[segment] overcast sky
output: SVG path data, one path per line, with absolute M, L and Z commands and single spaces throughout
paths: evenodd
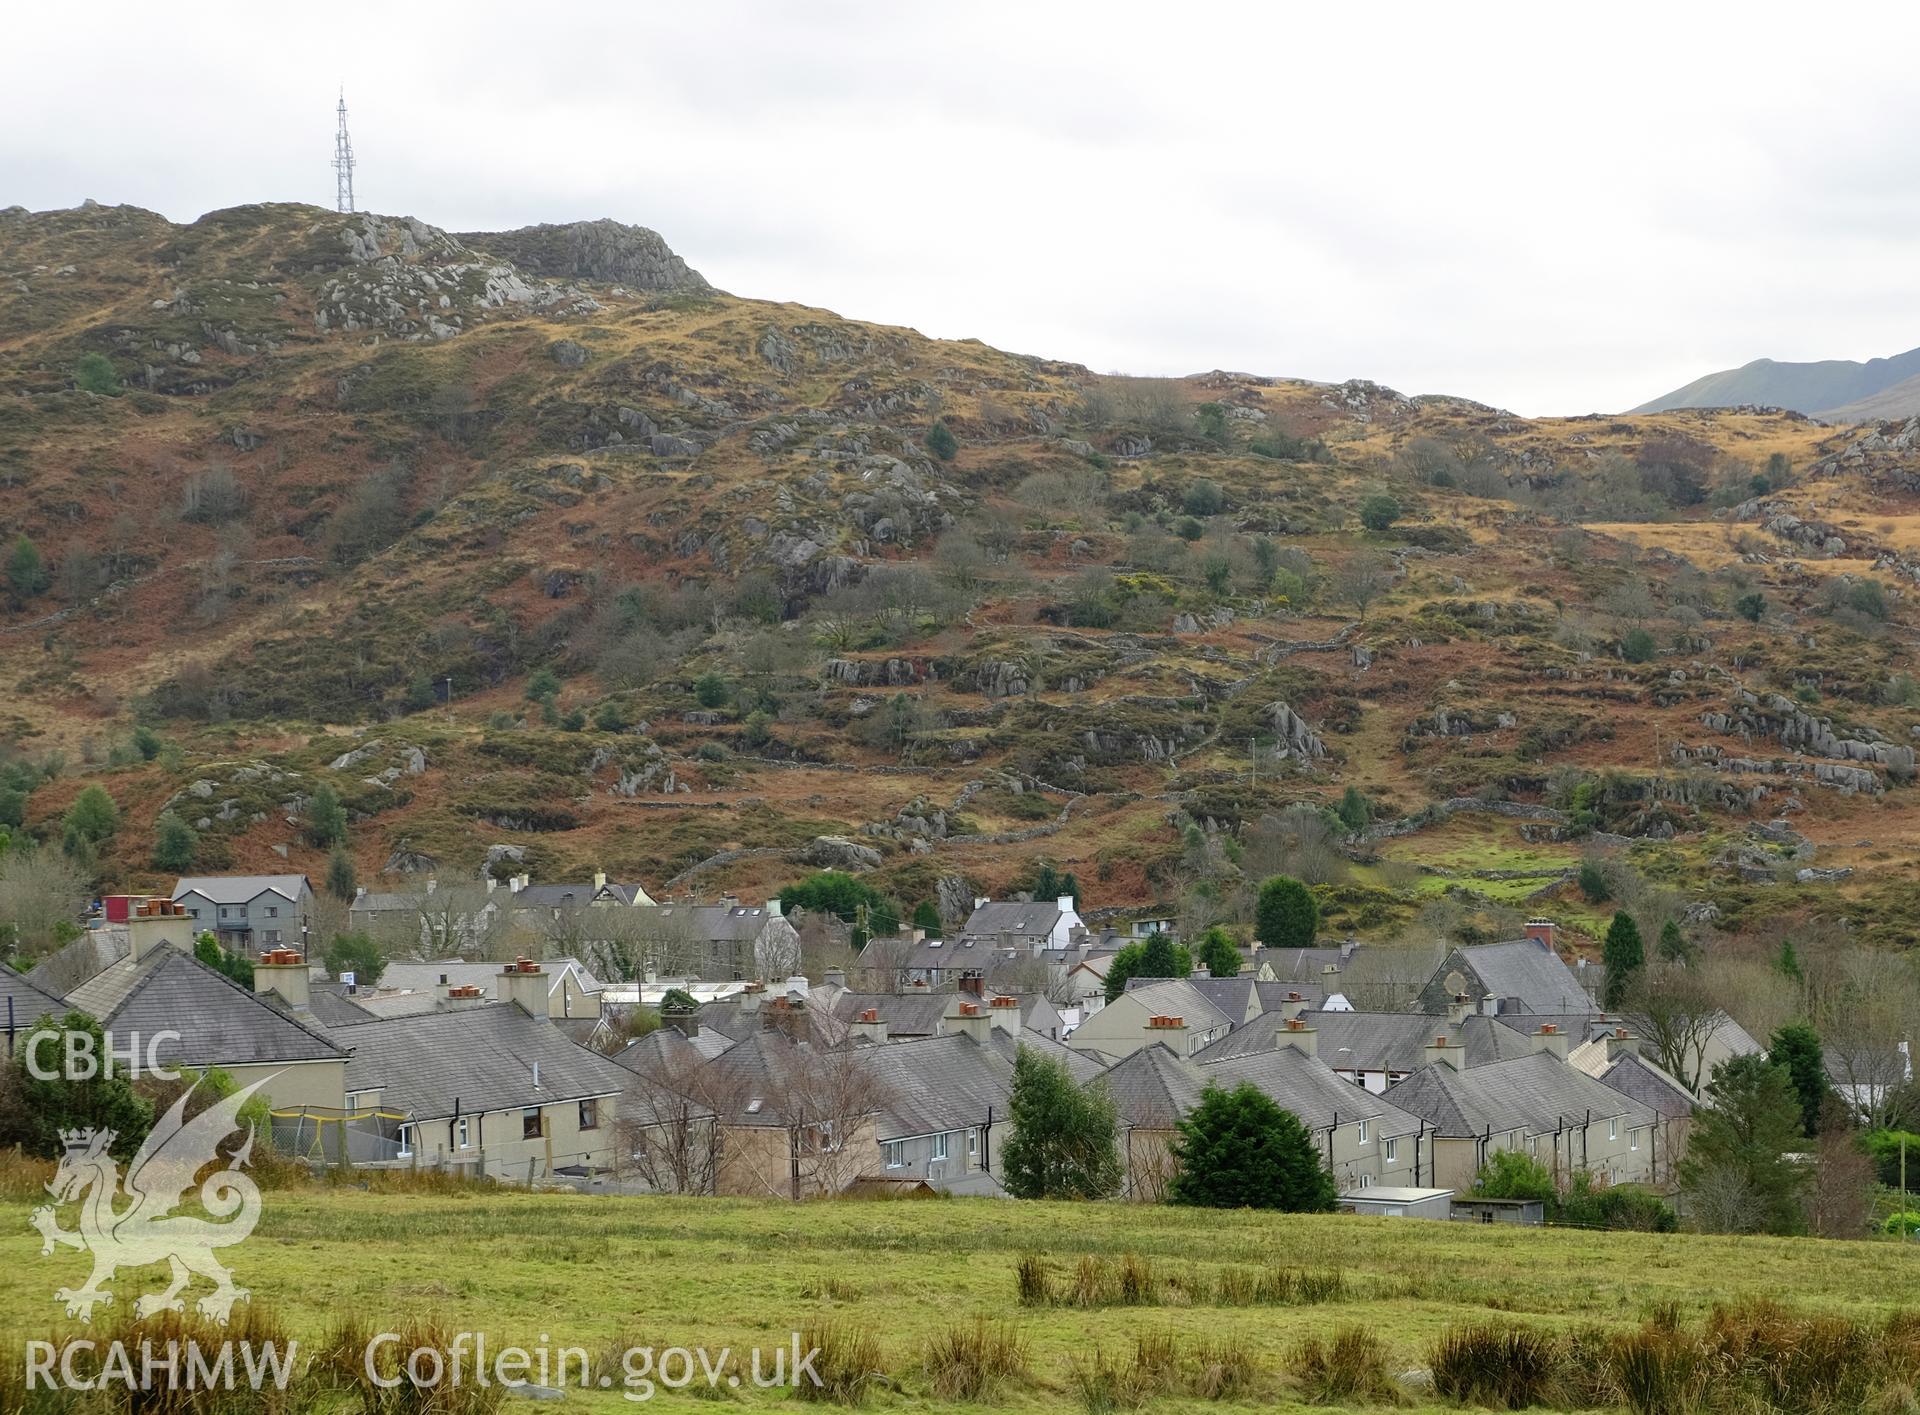
M 137 203 L 183 221 L 218 207 L 265 199 L 331 203 L 334 93 L 346 84 L 363 207 L 466 230 L 605 216 L 654 228 L 722 288 L 1126 372 L 1176 374 L 1218 367 L 1461 394 L 1530 414 L 1623 409 L 1708 371 L 1758 358 L 1871 358 L 1920 344 L 1920 4 L 1875 5 L 1363 4 L 738 3 L 199 5 L 97 0 L 80 12 L 39 4 L 10 11 L 0 109 L 0 204 Z

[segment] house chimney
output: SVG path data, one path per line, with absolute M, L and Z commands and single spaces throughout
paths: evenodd
M 1011 1035 L 1018 1036 L 1023 1026 L 1019 1000 L 1016 996 L 996 995 L 989 1000 L 989 1015 L 994 1026 Z
M 499 882 L 497 878 L 489 874 L 485 878 L 485 883 L 486 891 L 490 894 L 496 890 Z
M 430 876 L 426 883 L 425 892 L 428 896 L 434 894 L 437 888 L 437 878 Z
M 1194 964 L 1189 975 L 1190 979 L 1207 980 L 1211 978 L 1210 968 L 1204 964 Z
M 445 988 L 443 994 L 448 1010 L 457 1010 L 480 1006 L 488 1001 L 487 995 L 483 989 L 473 983 Z
M 1447 1015 L 1450 1025 L 1458 1026 L 1474 1013 L 1474 1007 L 1471 998 L 1464 993 L 1454 995 L 1447 1008 Z
M 605 870 L 596 870 L 593 875 L 593 887 L 596 894 L 605 888 L 607 881 Z
M 1525 921 L 1525 937 L 1550 953 L 1555 952 L 1556 926 L 1552 920 L 1536 917 Z
M 962 974 L 958 983 L 958 990 L 977 999 L 984 996 L 984 977 L 979 971 L 969 971 Z
M 976 897 L 974 900 L 974 907 L 976 910 L 985 906 L 991 902 L 990 898 L 984 897 Z
M 881 1017 L 877 1008 L 867 1008 L 859 1014 L 849 1028 L 849 1038 L 856 1043 L 885 1044 L 889 1038 L 888 1026 Z
M 1339 964 L 1334 962 L 1330 962 L 1323 965 L 1321 972 L 1324 979 L 1330 980 L 1337 979 L 1342 971 Z
M 1553 1023 L 1543 1023 L 1531 1038 L 1533 1052 L 1550 1052 L 1563 1061 L 1567 1058 L 1569 1037 Z
M 530 882 L 530 875 L 526 873 L 521 873 L 509 877 L 510 892 L 517 893 L 526 888 Z
M 764 907 L 769 918 L 782 918 L 784 906 L 782 901 L 776 896 L 766 901 Z
M 1290 991 L 1278 1009 L 1283 1020 L 1289 1022 L 1299 1019 L 1309 1005 L 1302 995 L 1296 991 Z
M 905 987 L 907 992 L 922 993 L 930 992 L 930 985 L 926 979 L 916 977 L 908 982 Z
M 679 1031 L 682 1035 L 690 1039 L 698 1036 L 700 1031 L 697 1008 L 667 1008 L 663 1007 L 660 1014 L 664 1025 Z
M 844 969 L 837 967 L 830 967 L 823 972 L 822 986 L 846 989 L 846 975 Z
M 356 886 L 355 895 L 356 901 L 365 897 L 367 890 L 364 886 Z
M 764 983 L 757 981 L 750 981 L 745 984 L 743 990 L 735 996 L 742 1015 L 751 1015 L 759 1010 L 764 1000 Z
M 1445 1034 L 1437 1034 L 1423 1050 L 1424 1064 L 1440 1064 L 1456 1071 L 1464 1068 L 1464 1046 L 1451 1042 Z
M 290 949 L 274 949 L 260 955 L 254 966 L 254 990 L 259 996 L 276 992 L 287 1005 L 300 1012 L 308 1011 L 310 1003 L 310 978 L 307 963 L 297 951 Z
M 1624 1027 L 1618 1027 L 1607 1040 L 1607 1053 L 1610 1061 L 1624 1055 L 1638 1056 L 1640 1052 L 1640 1040 Z
M 1312 1057 L 1317 1056 L 1317 1031 L 1298 1018 L 1288 1020 L 1276 1035 L 1276 1039 L 1282 1047 L 1293 1047 Z
M 1184 1056 L 1188 1053 L 1185 1038 L 1186 1024 L 1182 1015 L 1153 1015 L 1148 1018 L 1145 1027 L 1145 1042 L 1150 1045 L 1157 1041 L 1165 1044 L 1177 1055 Z
M 127 923 L 130 958 L 136 962 L 160 947 L 170 947 L 191 954 L 195 944 L 194 922 L 183 906 L 166 899 L 146 899 L 129 912 Z
M 1056 899 L 1056 906 L 1059 912 L 1064 913 L 1074 912 L 1075 908 L 1073 896 L 1067 895 L 1058 895 Z
M 1501 1009 L 1501 1000 L 1497 995 L 1489 994 L 1481 999 L 1480 1010 L 1483 1015 L 1491 1017 L 1500 1015 Z
M 991 1040 L 992 1022 L 988 1011 L 977 1002 L 964 1000 L 964 994 L 961 999 L 949 1013 L 941 1019 L 942 1031 L 967 1035 L 977 1044 L 985 1047 Z
M 528 1015 L 542 1019 L 548 1019 L 550 979 L 539 963 L 524 957 L 519 957 L 498 975 L 495 990 L 499 1001 L 518 1004 Z

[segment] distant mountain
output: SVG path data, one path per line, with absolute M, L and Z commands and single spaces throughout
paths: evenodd
M 1839 360 L 1799 363 L 1759 359 L 1737 369 L 1713 373 L 1631 410 L 1639 414 L 1691 407 L 1777 406 L 1836 421 L 1860 421 L 1901 417 L 1920 411 L 1920 348 L 1889 358 L 1878 358 L 1864 362 Z

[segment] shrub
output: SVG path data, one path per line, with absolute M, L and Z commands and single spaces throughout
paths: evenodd
M 950 461 L 957 454 L 958 446 L 955 436 L 943 421 L 936 421 L 928 431 L 925 441 L 927 451 L 941 461 Z
M 1377 534 L 1389 530 L 1402 514 L 1402 507 L 1392 495 L 1382 493 L 1370 496 L 1361 502 L 1359 509 L 1359 519 L 1366 530 Z
M 1226 496 L 1218 484 L 1207 478 L 1197 478 L 1187 486 L 1181 506 L 1187 515 L 1204 518 L 1218 515 L 1226 508 Z
M 342 843 L 346 833 L 346 815 L 336 792 L 330 786 L 322 784 L 314 791 L 308 806 L 306 831 L 309 842 L 316 847 L 326 848 Z
M 194 865 L 199 845 L 198 835 L 185 821 L 171 812 L 163 812 L 156 822 L 153 864 L 156 869 L 182 875 L 190 873 Z
M 1477 1173 L 1472 1193 L 1475 1197 L 1551 1201 L 1557 1192 L 1552 1177 L 1540 1162 L 1520 1150 L 1505 1149 L 1494 1152 Z
M 1430 1363 L 1435 1391 L 1453 1401 L 1497 1409 L 1517 1410 L 1546 1403 L 1559 1368 L 1558 1351 L 1552 1336 L 1522 1327 L 1477 1326 L 1453 1329 L 1441 1338 L 1430 1351 Z
M 1741 596 L 1734 603 L 1735 610 L 1742 617 L 1753 623 L 1758 623 L 1764 615 L 1767 605 L 1765 595 L 1755 590 Z
M 1267 947 L 1311 947 L 1314 941 L 1319 921 L 1319 908 L 1310 891 L 1299 880 L 1276 875 L 1261 886 L 1256 907 L 1256 938 Z
M 1657 646 L 1650 632 L 1643 628 L 1635 627 L 1625 634 L 1621 643 L 1621 655 L 1628 663 L 1641 664 L 1651 661 L 1655 655 Z
M 1224 1208 L 1273 1208 L 1294 1212 L 1331 1212 L 1336 1206 L 1336 1188 L 1313 1139 L 1299 1118 L 1250 1084 L 1243 1083 L 1228 1092 L 1210 1084 L 1195 1109 L 1178 1123 L 1179 1135 L 1173 1146 L 1178 1168 L 1169 1193 L 1175 1203 Z
M 694 681 L 693 692 L 696 700 L 703 709 L 714 710 L 723 707 L 730 697 L 730 690 L 726 680 L 716 673 L 710 671 Z
M 122 390 L 122 383 L 111 361 L 104 355 L 96 351 L 83 354 L 76 362 L 74 372 L 76 386 L 83 391 L 104 396 L 117 396 Z

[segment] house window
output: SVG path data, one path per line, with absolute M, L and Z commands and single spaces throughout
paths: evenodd
M 1358 1187 L 1362 1189 L 1371 1187 L 1373 1182 L 1372 1178 L 1369 1174 L 1363 1173 L 1358 1176 Z
M 540 1139 L 543 1133 L 542 1113 L 539 1107 L 523 1108 L 523 1139 Z
M 1637 1152 L 1640 1147 L 1640 1131 L 1636 1129 L 1629 1132 L 1629 1147 L 1631 1152 Z
M 1356 1136 L 1358 1143 L 1365 1144 L 1369 1138 L 1369 1121 L 1363 1120 L 1356 1125 Z
M 1384 1142 L 1384 1159 L 1386 1163 L 1391 1164 L 1397 1160 L 1397 1139 L 1388 1137 Z
M 945 1161 L 949 1155 L 948 1134 L 943 1132 L 932 1137 L 931 1159 L 938 1161 Z
M 397 1157 L 403 1158 L 410 1157 L 413 1152 L 413 1128 L 411 1124 L 403 1124 L 397 1130 Z
M 281 932 L 277 930 L 271 930 L 264 933 L 266 942 L 271 945 L 278 945 L 281 941 Z
M 598 1102 L 595 1097 L 579 1101 L 579 1129 L 583 1131 L 598 1129 Z
M 269 918 L 276 918 L 280 915 L 277 906 L 266 906 L 265 911 L 265 916 Z
M 1608 1123 L 1608 1141 L 1616 1141 L 1618 1137 L 1617 1133 L 1618 1127 L 1617 1119 L 1613 1118 L 1609 1118 Z
M 977 1161 L 980 1147 L 980 1131 L 977 1127 L 967 1131 L 967 1150 L 969 1161 Z
M 906 1162 L 904 1141 L 886 1141 L 882 1146 L 885 1164 L 888 1169 L 896 1169 L 905 1167 Z
M 462 1150 L 470 1148 L 470 1120 L 466 1117 L 461 1117 L 458 1121 L 456 1127 L 456 1139 L 457 1147 Z

